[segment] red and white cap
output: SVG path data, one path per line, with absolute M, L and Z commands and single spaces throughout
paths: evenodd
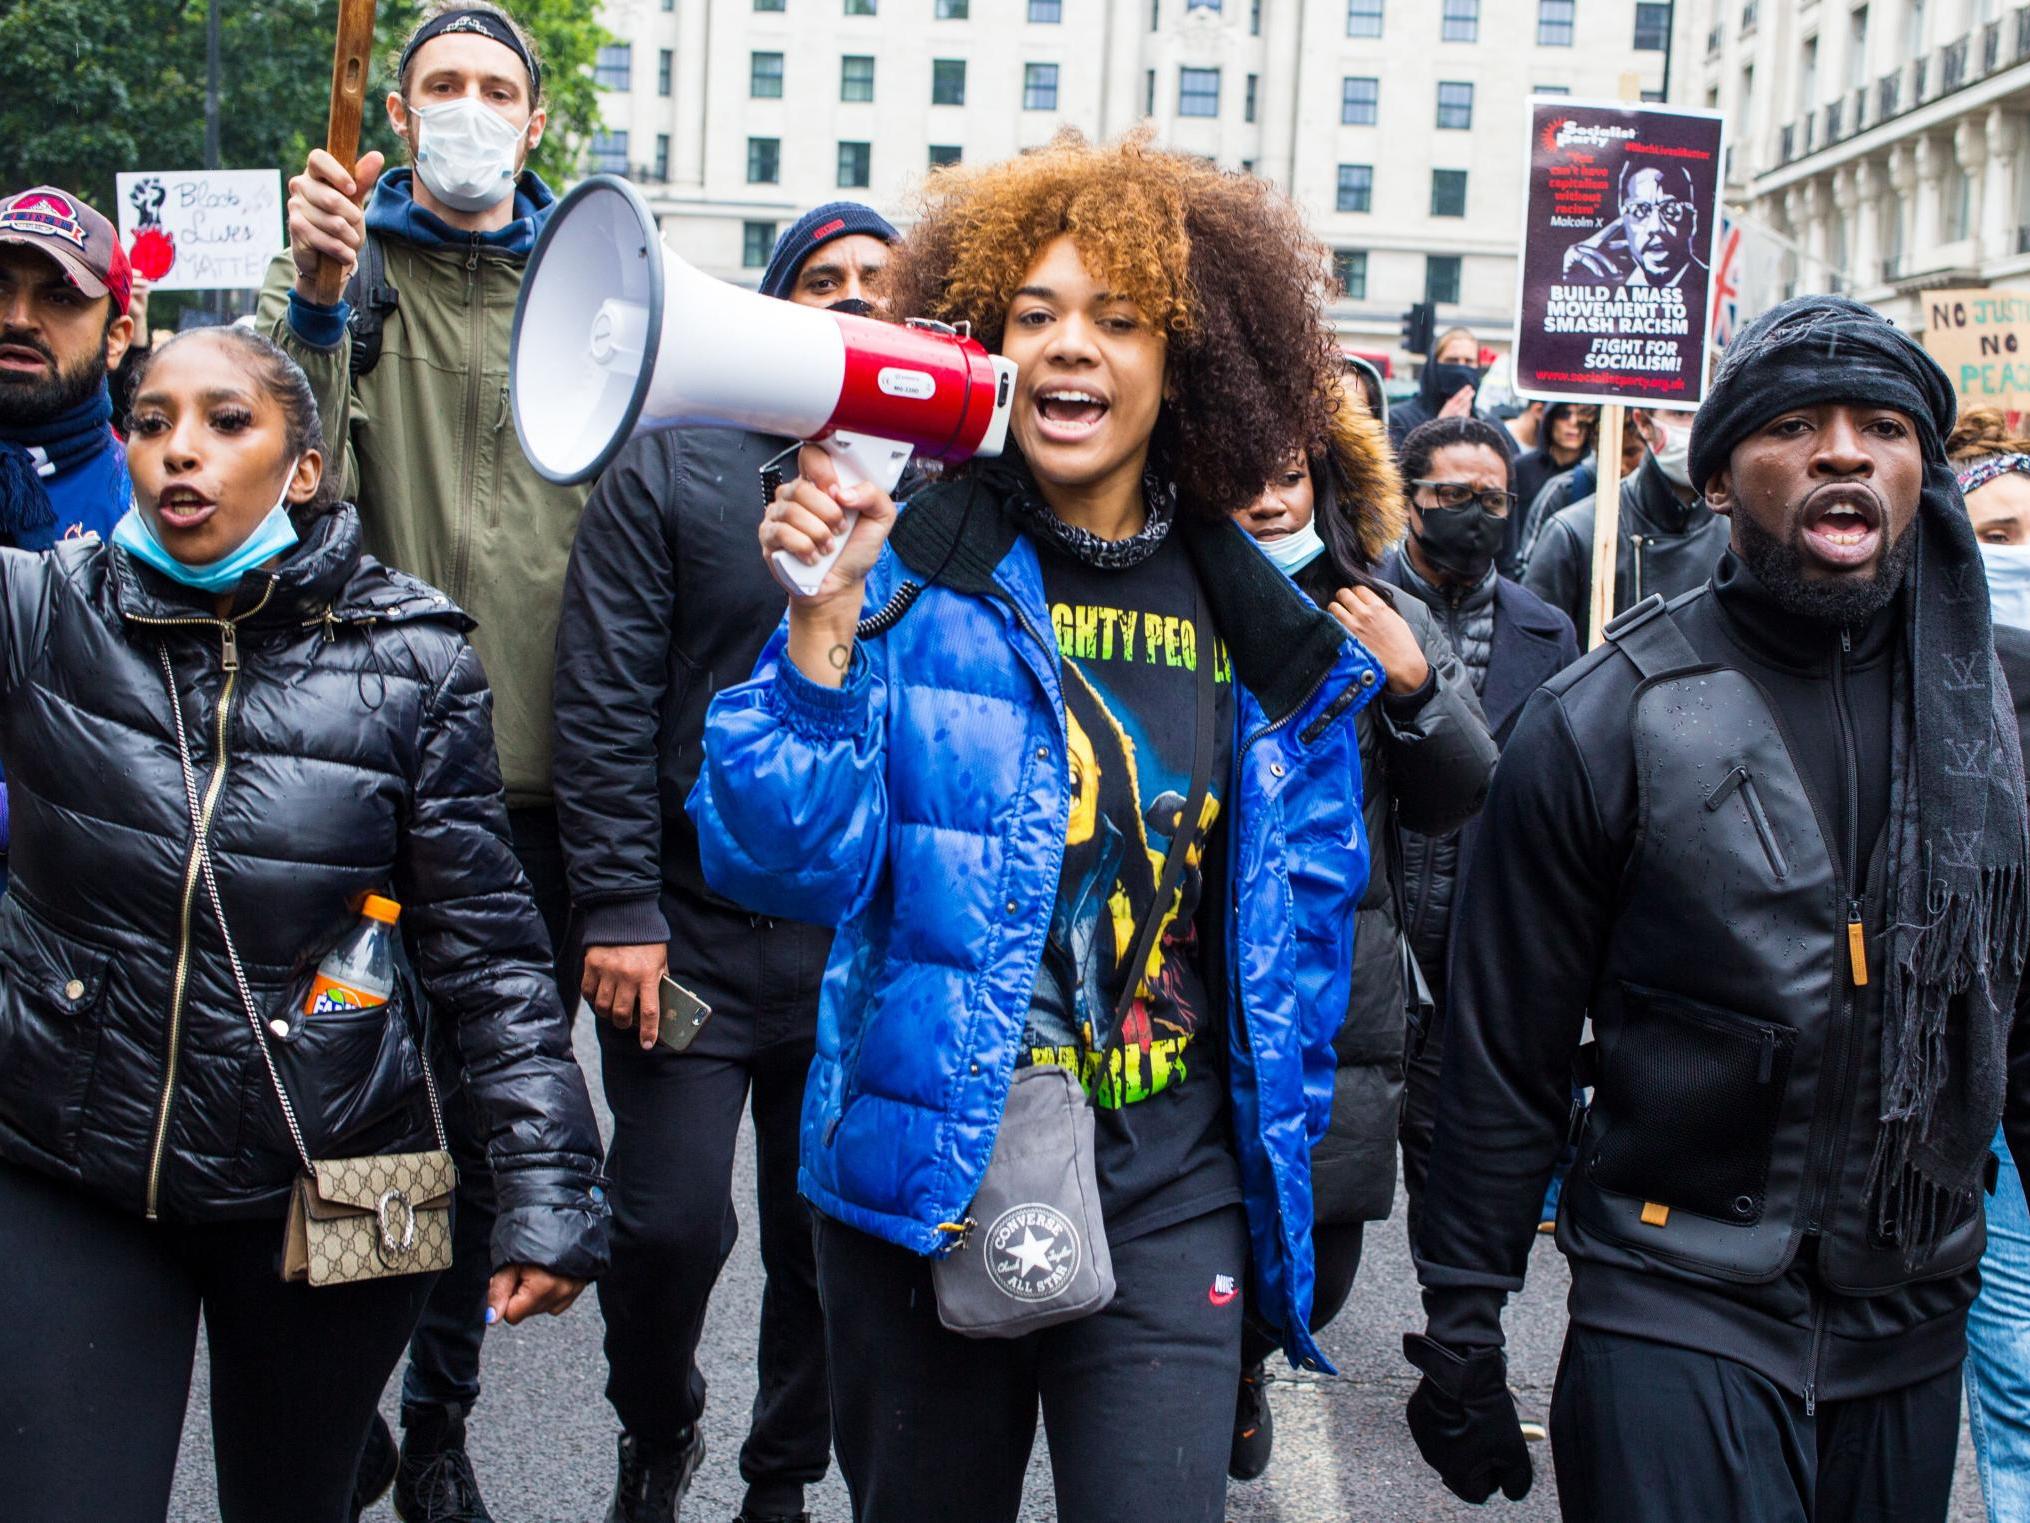
M 77 289 L 90 298 L 110 296 L 118 312 L 128 312 L 132 287 L 132 270 L 112 222 L 78 198 L 54 186 L 39 186 L 0 200 L 0 243 L 31 247 L 55 261 Z

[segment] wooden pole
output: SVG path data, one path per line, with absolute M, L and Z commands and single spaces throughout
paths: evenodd
M 1596 647 L 1604 640 L 1604 628 L 1615 613 L 1613 605 L 1619 536 L 1619 496 L 1625 411 L 1622 404 L 1612 403 L 1600 407 L 1596 449 L 1596 487 L 1588 634 L 1588 649 Z
M 350 173 L 356 166 L 373 50 L 376 0 L 340 0 L 329 104 L 326 151 Z M 346 272 L 329 260 L 322 260 L 316 274 L 318 300 L 333 305 L 343 297 Z

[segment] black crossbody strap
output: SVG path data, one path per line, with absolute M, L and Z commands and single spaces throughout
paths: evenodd
M 1128 972 L 1115 1008 L 1113 1022 L 1101 1048 L 1102 1063 L 1117 1040 L 1120 1029 L 1143 982 L 1151 952 L 1185 871 L 1187 857 L 1199 838 L 1216 750 L 1217 706 L 1215 680 L 1216 651 L 1213 632 L 1203 615 L 1203 597 L 1194 578 L 1194 626 L 1196 633 L 1197 675 L 1196 714 L 1191 792 L 1169 846 L 1153 898 L 1134 939 L 1126 966 Z

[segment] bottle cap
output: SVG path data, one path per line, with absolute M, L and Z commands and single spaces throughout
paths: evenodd
M 392 926 L 398 921 L 401 911 L 401 904 L 391 899 L 377 895 L 370 894 L 365 897 L 361 912 L 366 917 Z

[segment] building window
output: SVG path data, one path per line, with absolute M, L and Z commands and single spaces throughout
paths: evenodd
M 1441 39 L 1448 42 L 1476 42 L 1479 17 L 1479 0 L 1443 0 Z
M 1340 212 L 1365 213 L 1370 212 L 1373 177 L 1372 166 L 1364 164 L 1342 164 L 1337 167 L 1337 187 L 1336 210 Z
M 599 88 L 615 91 L 627 91 L 631 89 L 631 44 L 619 43 L 602 46 L 597 53 L 594 72 L 595 82 Z
M 1334 274 L 1346 300 L 1365 300 L 1367 292 L 1367 252 L 1363 250 L 1337 249 L 1333 251 Z
M 675 9 L 675 0 L 661 0 L 661 8 L 664 13 L 673 13 Z
M 837 185 L 842 188 L 867 188 L 871 178 L 871 143 L 841 141 L 838 145 L 838 164 Z
M 1348 0 L 1347 23 L 1347 36 L 1377 38 L 1383 35 L 1383 0 Z
M 655 180 L 662 183 L 668 183 L 671 140 L 669 133 L 657 134 L 656 141 L 654 171 Z
M 1666 51 L 1673 7 L 1668 3 L 1654 3 L 1650 0 L 1638 0 L 1635 9 L 1633 48 L 1637 51 Z
M 1573 47 L 1575 38 L 1576 0 L 1538 0 L 1537 45 L 1542 46 Z
M 1474 88 L 1471 83 L 1442 81 L 1437 86 L 1436 126 L 1441 129 L 1471 130 Z
M 753 0 L 753 10 L 758 13 L 767 12 L 780 13 L 786 9 L 786 0 Z
M 1539 85 L 1532 88 L 1532 93 L 1539 96 L 1553 96 L 1562 97 L 1571 95 L 1570 87 L 1563 85 Z
M 1464 217 L 1466 213 L 1467 170 L 1433 169 L 1432 174 L 1432 186 L 1430 212 L 1431 216 Z
M 932 105 L 965 105 L 967 64 L 965 60 L 938 59 L 933 61 Z
M 1258 76 L 1252 73 L 1246 76 L 1244 104 L 1244 122 L 1251 124 L 1256 123 L 1257 116 Z
M 593 173 L 604 173 L 626 176 L 629 170 L 629 134 L 625 131 L 599 131 L 592 136 L 588 151 L 588 170 Z
M 1058 99 L 1058 65 L 1051 63 L 1030 63 L 1025 66 L 1023 104 L 1024 110 L 1056 111 Z
M 1153 68 L 1145 72 L 1145 102 L 1144 115 L 1150 117 L 1154 116 L 1156 108 L 1156 72 Z
M 1262 6 L 1262 0 L 1251 0 L 1250 15 L 1250 36 L 1261 36 Z
M 765 269 L 769 262 L 776 236 L 776 223 L 763 221 L 744 221 L 743 225 L 742 266 L 749 269 Z
M 1027 15 L 1029 22 L 1033 24 L 1057 24 L 1062 22 L 1062 0 L 1028 0 Z
M 1160 19 L 1160 0 L 1150 0 L 1150 30 L 1153 32 L 1159 29 Z
M 842 102 L 871 102 L 874 98 L 874 81 L 875 61 L 871 56 L 847 55 L 841 58 L 840 98 Z
M 1342 82 L 1342 109 L 1341 120 L 1343 125 L 1377 125 L 1379 78 L 1369 77 L 1345 77 Z
M 962 154 L 961 145 L 947 145 L 931 144 L 928 150 L 928 162 L 931 169 L 960 163 Z
M 1186 0 L 1186 6 L 1187 14 L 1194 10 L 1207 10 L 1217 13 L 1222 9 L 1221 0 Z
M 747 141 L 747 182 L 753 184 L 776 184 L 780 178 L 780 141 L 776 138 L 750 137 Z
M 877 0 L 843 0 L 843 13 L 848 16 L 873 16 L 877 14 Z
M 657 81 L 657 94 L 662 97 L 669 97 L 672 93 L 673 65 L 674 57 L 672 50 L 663 49 L 658 52 Z
M 1460 301 L 1461 256 L 1429 255 L 1426 264 L 1425 300 L 1434 303 L 1456 304 Z
M 934 11 L 935 18 L 942 20 L 962 20 L 969 19 L 969 0 L 936 0 Z
M 750 97 L 758 99 L 780 99 L 783 95 L 783 78 L 784 56 L 781 52 L 753 52 L 750 56 Z
M 1184 67 L 1179 69 L 1179 92 L 1177 114 L 1181 117 L 1216 117 L 1219 113 L 1220 70 Z

